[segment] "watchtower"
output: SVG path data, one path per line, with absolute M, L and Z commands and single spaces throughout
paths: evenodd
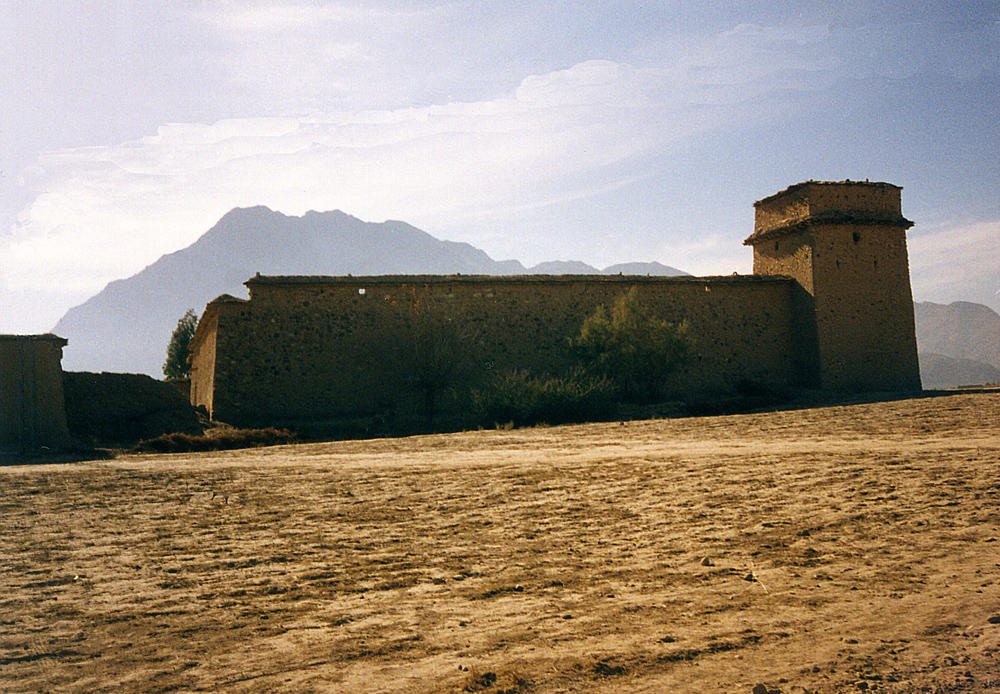
M 755 275 L 785 275 L 796 280 L 794 306 L 799 374 L 803 383 L 829 389 L 902 390 L 920 389 L 913 311 L 905 233 L 914 224 L 901 215 L 900 187 L 888 183 L 807 181 L 756 202 L 754 232 L 744 243 L 753 247 Z

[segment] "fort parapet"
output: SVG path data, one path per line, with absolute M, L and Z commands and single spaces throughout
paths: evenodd
M 254 277 L 247 281 L 249 300 L 222 296 L 207 305 L 192 342 L 192 403 L 206 407 L 214 418 L 236 424 L 298 423 L 346 417 L 393 416 L 419 409 L 428 377 L 475 383 L 498 371 L 526 370 L 539 374 L 563 374 L 574 365 L 568 341 L 595 309 L 634 289 L 643 303 L 669 322 L 687 321 L 695 354 L 671 383 L 677 392 L 728 390 L 743 382 L 863 390 L 920 388 L 904 232 L 911 224 L 900 215 L 900 188 L 886 183 L 833 183 L 804 182 L 756 203 L 755 231 L 746 241 L 754 250 L 754 275 L 717 277 L 577 276 L 503 276 Z

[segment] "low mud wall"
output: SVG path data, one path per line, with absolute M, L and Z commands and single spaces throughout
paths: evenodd
M 141 440 L 175 432 L 198 434 L 203 431 L 195 410 L 174 385 L 139 374 L 64 372 L 63 379 L 67 422 L 71 435 L 82 444 L 89 446 L 130 446 Z

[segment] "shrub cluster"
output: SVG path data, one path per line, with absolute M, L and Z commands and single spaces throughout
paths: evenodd
M 635 288 L 616 299 L 610 311 L 601 306 L 583 322 L 579 335 L 569 341 L 584 369 L 589 373 L 605 377 L 614 383 L 621 397 L 628 402 L 656 402 L 663 394 L 668 378 L 690 357 L 691 343 L 686 323 L 672 324 L 661 318 L 647 305 L 642 302 Z
M 512 424 L 516 426 L 544 423 L 555 424 L 599 420 L 614 416 L 616 409 L 614 386 L 608 379 L 588 376 L 579 370 L 565 377 L 536 377 L 523 370 L 498 374 L 484 385 L 472 391 L 472 413 L 477 423 L 488 425 Z
M 226 429 L 214 431 L 207 435 L 191 435 L 183 433 L 165 434 L 155 438 L 140 441 L 133 449 L 137 452 L 150 452 L 165 453 L 222 450 L 294 443 L 296 439 L 293 433 L 287 430 L 270 427 L 259 429 Z

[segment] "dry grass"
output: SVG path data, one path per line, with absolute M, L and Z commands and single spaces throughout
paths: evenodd
M 1000 692 L 1000 625 L 989 621 L 1000 613 L 1000 391 L 777 413 L 484 432 L 173 455 L 131 455 L 99 463 L 0 468 L 0 691 L 588 692 L 746 692 L 763 683 L 767 691 Z

